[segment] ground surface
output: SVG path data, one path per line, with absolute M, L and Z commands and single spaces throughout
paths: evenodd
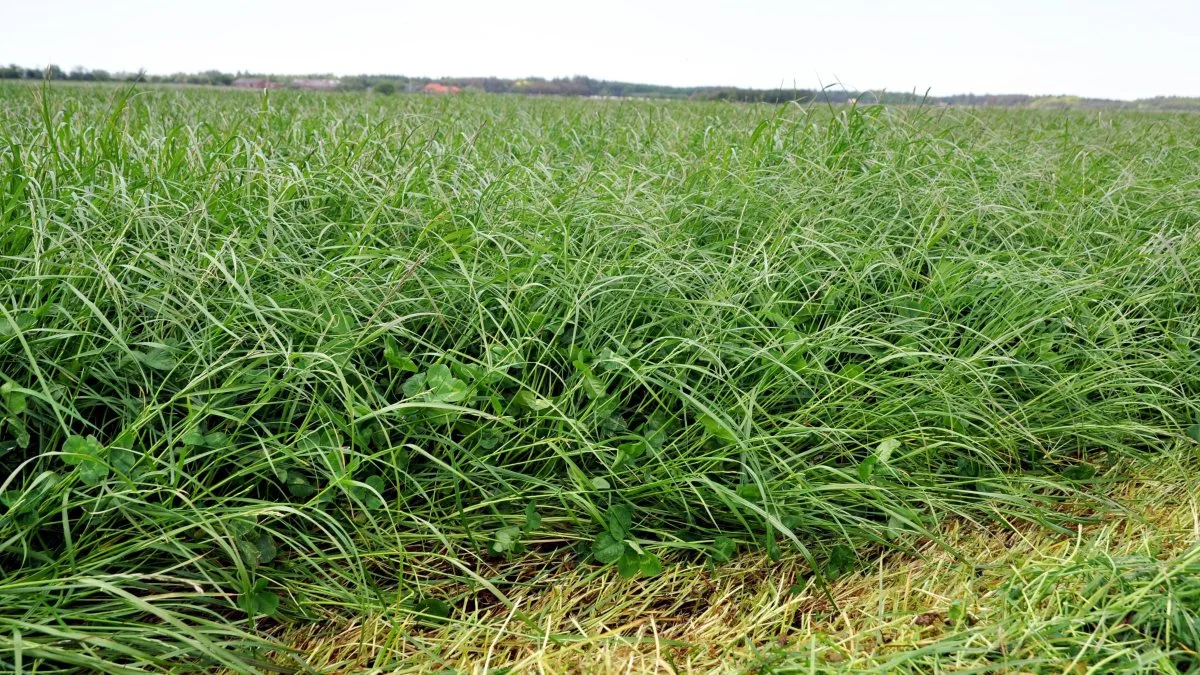
M 295 669 L 805 671 L 818 669 L 1187 672 L 1200 649 L 1194 462 L 1200 431 L 1200 116 L 1177 114 L 597 101 L 473 95 L 442 97 L 5 85 L 0 91 L 0 667 L 24 672 Z

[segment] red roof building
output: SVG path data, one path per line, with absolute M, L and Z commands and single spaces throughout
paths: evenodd
M 423 89 L 424 93 L 447 94 L 456 94 L 462 91 L 460 87 L 452 85 L 448 86 L 440 83 L 430 82 Z

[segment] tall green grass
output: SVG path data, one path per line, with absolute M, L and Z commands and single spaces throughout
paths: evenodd
M 951 516 L 1020 518 L 1055 524 L 1054 499 L 1084 489 L 1094 470 L 1127 453 L 1154 453 L 1200 431 L 1200 118 L 1184 115 L 614 102 L 472 96 L 449 98 L 11 86 L 0 87 L 0 504 L 0 666 L 30 669 L 260 668 L 270 627 L 395 607 L 453 621 L 457 602 L 504 602 L 511 575 L 484 565 L 528 547 L 617 564 L 623 574 L 652 574 L 659 561 L 718 562 L 738 550 L 800 550 L 821 574 L 837 574 L 874 545 L 902 545 Z

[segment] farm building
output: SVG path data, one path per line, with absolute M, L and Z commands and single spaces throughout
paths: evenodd
M 236 88 L 255 89 L 276 89 L 284 87 L 283 83 L 272 81 L 268 79 L 256 78 L 238 78 L 233 81 L 231 85 Z
M 291 87 L 296 89 L 320 91 L 334 91 L 338 89 L 340 81 L 336 79 L 295 79 L 290 84 Z
M 451 85 L 448 86 L 437 82 L 429 82 L 423 89 L 424 93 L 447 94 L 454 94 L 461 93 L 461 88 L 457 86 Z

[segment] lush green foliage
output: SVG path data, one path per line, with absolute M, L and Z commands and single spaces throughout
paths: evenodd
M 981 116 L 941 110 L 551 100 L 493 96 L 375 97 L 11 86 L 0 89 L 0 502 L 0 660 L 108 669 L 189 663 L 253 669 L 264 626 L 398 606 L 444 621 L 466 596 L 496 597 L 513 578 L 480 573 L 483 563 L 529 548 L 570 547 L 577 560 L 614 564 L 626 576 L 658 574 L 661 557 L 719 563 L 740 550 L 799 550 L 830 575 L 849 569 L 865 544 L 900 545 L 955 513 L 1049 519 L 1046 502 L 1087 482 L 1095 466 L 1120 453 L 1155 453 L 1199 424 L 1200 118 L 1184 115 L 989 111 Z

